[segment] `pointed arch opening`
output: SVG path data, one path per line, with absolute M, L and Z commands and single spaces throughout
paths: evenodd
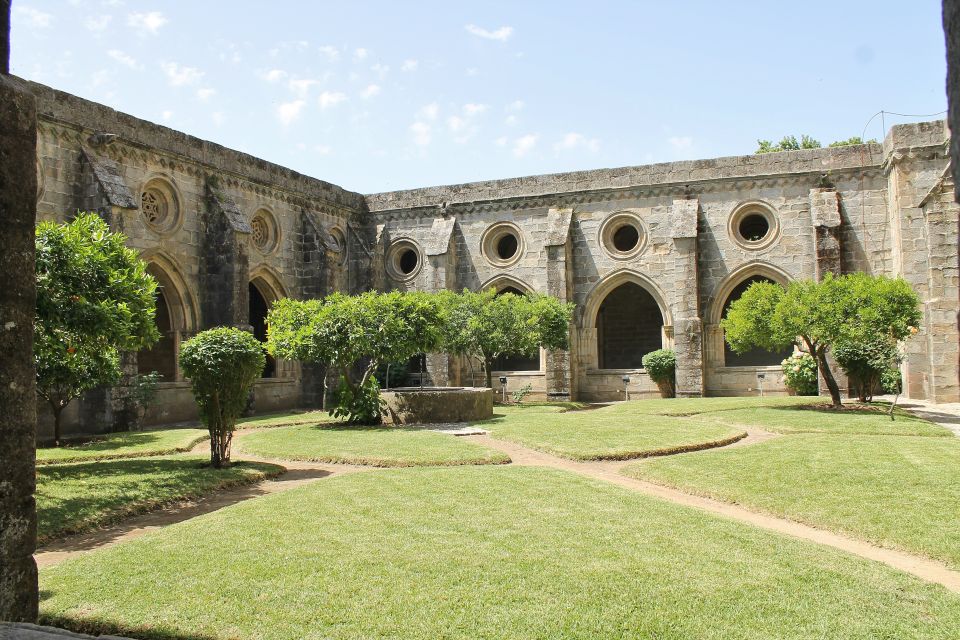
M 492 367 L 493 371 L 501 372 L 522 371 L 539 371 L 541 367 L 540 362 L 540 354 L 538 352 L 527 355 L 503 355 L 494 360 Z M 523 296 L 528 294 L 512 284 L 501 283 L 501 288 L 498 288 L 496 295 L 512 294 L 518 296 Z
M 598 365 L 600 369 L 641 369 L 643 355 L 663 347 L 663 330 L 665 319 L 658 302 L 648 290 L 635 282 L 627 281 L 613 288 L 603 299 L 597 311 L 595 324 L 597 332 Z
M 778 351 L 770 351 L 760 348 L 755 348 L 742 353 L 735 353 L 724 338 L 723 343 L 723 365 L 727 367 L 739 367 L 780 366 L 783 360 L 791 355 L 793 351 L 792 346 Z M 768 282 L 782 286 L 782 283 L 764 275 L 755 274 L 747 277 L 734 286 L 724 301 L 720 317 L 725 318 L 731 305 L 742 296 L 751 285 L 758 282 Z
M 270 306 L 266 297 L 256 282 L 249 282 L 249 323 L 253 330 L 254 335 L 262 344 L 267 342 L 267 314 Z M 266 354 L 266 362 L 260 378 L 276 378 L 277 371 L 276 360 L 271 354 Z
M 194 330 L 195 326 L 194 306 L 176 266 L 173 262 L 158 254 L 141 256 L 148 261 L 147 272 L 158 281 L 156 302 L 155 321 L 160 337 L 157 343 L 150 348 L 139 351 L 137 355 L 138 374 L 147 374 L 155 371 L 161 375 L 161 383 L 174 382 L 179 379 L 178 354 L 182 333 Z

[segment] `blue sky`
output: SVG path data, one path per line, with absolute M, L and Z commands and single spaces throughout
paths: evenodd
M 930 114 L 946 109 L 944 47 L 939 0 L 882 1 L 726 2 L 449 2 L 302 2 L 78 0 L 13 0 L 12 73 L 264 158 L 356 191 L 367 192 L 535 174 L 751 153 L 758 139 L 806 132 L 825 143 L 861 134 L 869 118 L 880 109 L 910 114 Z M 879 117 L 867 130 L 867 138 L 883 136 Z M 885 116 L 886 125 L 916 118 Z

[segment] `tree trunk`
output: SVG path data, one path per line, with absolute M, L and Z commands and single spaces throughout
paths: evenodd
M 821 375 L 830 392 L 833 406 L 838 407 L 842 405 L 842 399 L 838 385 L 827 362 L 825 350 L 823 347 L 818 347 L 815 351 L 815 355 Z
M 37 531 L 35 500 L 36 375 L 33 356 L 33 320 L 35 313 L 35 228 L 37 181 L 37 129 L 35 99 L 19 82 L 8 76 L 10 1 L 0 1 L 0 150 L 0 225 L 0 272 L 5 277 L 0 292 L 0 390 L 0 500 L 0 621 L 35 622 L 38 611 L 37 568 L 33 557 Z
M 58 447 L 60 446 L 61 434 L 61 414 L 64 407 L 63 405 L 56 401 L 51 401 L 51 405 L 54 416 L 54 445 Z
M 492 389 L 492 365 L 493 359 L 485 356 L 484 359 L 484 367 L 486 386 Z

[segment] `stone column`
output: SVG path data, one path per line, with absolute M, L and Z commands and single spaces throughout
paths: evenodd
M 571 299 L 568 275 L 569 271 L 569 231 L 573 213 L 573 209 L 549 209 L 548 214 L 548 226 L 545 243 L 545 249 L 547 253 L 547 294 L 555 297 L 564 303 Z M 560 401 L 569 400 L 577 395 L 573 384 L 571 352 L 575 352 L 574 329 L 571 322 L 570 335 L 571 344 L 567 350 L 548 350 L 545 355 L 545 389 L 548 400 Z
M 37 571 L 33 556 L 36 545 L 37 526 L 34 496 L 35 474 L 36 393 L 33 354 L 33 319 L 35 311 L 35 227 L 37 188 L 37 123 L 35 98 L 19 82 L 8 75 L 10 1 L 4 0 L 0 5 L 0 150 L 0 222 L 4 226 L 0 238 L 0 270 L 4 277 L 4 286 L 0 287 L 0 615 L 4 621 L 35 621 L 38 614 L 38 594 Z
M 314 217 L 312 213 L 302 209 L 300 216 L 300 224 L 296 243 L 298 255 L 296 270 L 297 294 L 300 299 L 318 299 L 328 294 L 327 284 L 330 267 L 330 245 L 329 232 Z M 324 406 L 324 383 L 328 373 L 326 365 L 301 363 L 301 399 L 303 406 L 311 408 L 319 408 Z
M 673 279 L 675 294 L 672 311 L 673 321 L 673 343 L 677 361 L 676 368 L 676 392 L 678 397 L 701 397 L 704 392 L 703 359 L 703 326 L 699 308 L 698 247 L 697 233 L 700 206 L 698 199 L 674 200 L 671 214 L 672 224 L 671 228 L 675 254 Z
M 420 238 L 424 253 L 424 265 L 418 280 L 418 290 L 433 292 L 456 288 L 457 255 L 454 248 L 453 233 L 456 223 L 455 217 L 445 215 L 434 219 L 429 230 Z M 427 379 L 423 383 L 437 386 L 448 386 L 453 384 L 456 378 L 451 357 L 447 353 L 429 353 L 426 358 L 426 369 Z
M 248 253 L 250 229 L 249 223 L 232 200 L 216 186 L 216 181 L 210 178 L 207 185 L 207 199 L 202 228 L 202 238 L 203 254 L 200 273 L 202 327 L 230 326 L 250 330 L 249 321 L 249 260 Z
M 947 73 L 948 121 L 950 130 L 958 133 L 951 137 L 950 146 L 950 151 L 954 185 L 954 198 L 960 203 L 960 0 L 943 0 L 943 11 L 942 18 L 946 44 L 947 58 Z
M 841 220 L 839 205 L 839 195 L 835 190 L 818 188 L 810 190 L 809 198 L 812 221 L 815 232 L 816 270 L 816 277 L 819 282 L 829 272 L 838 276 L 842 274 L 840 230 Z

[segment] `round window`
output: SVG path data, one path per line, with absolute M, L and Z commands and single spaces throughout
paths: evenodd
M 646 239 L 645 229 L 639 216 L 630 210 L 613 214 L 605 219 L 601 225 L 599 234 L 601 246 L 607 254 L 616 259 L 620 260 L 633 258 L 643 251 Z
M 251 221 L 251 241 L 258 251 L 265 254 L 270 253 L 279 245 L 279 232 L 273 215 L 268 210 L 262 209 L 256 213 Z
M 163 179 L 155 179 L 148 182 L 141 191 L 140 200 L 140 212 L 145 222 L 153 231 L 163 234 L 169 234 L 176 230 L 180 223 L 180 210 L 178 197 L 172 186 Z
M 755 202 L 750 202 L 741 205 L 734 210 L 729 219 L 728 228 L 729 235 L 734 242 L 745 249 L 752 250 L 764 249 L 770 246 L 776 241 L 779 231 L 779 225 L 777 217 L 773 210 L 765 203 Z
M 394 242 L 388 250 L 386 258 L 386 268 L 389 276 L 395 280 L 404 281 L 414 278 L 419 272 L 422 266 L 421 249 L 411 240 L 404 239 Z
M 522 234 L 517 226 L 511 223 L 503 222 L 490 226 L 484 233 L 481 239 L 481 252 L 491 264 L 501 267 L 509 266 L 517 262 L 524 252 L 524 243 Z

